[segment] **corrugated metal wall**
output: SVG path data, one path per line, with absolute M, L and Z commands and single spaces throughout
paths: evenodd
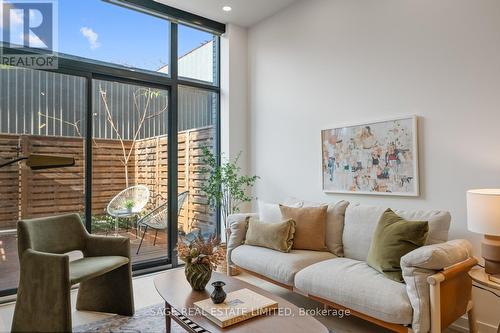
M 86 90 L 85 78 L 20 68 L 0 68 L 0 133 L 11 134 L 25 134 L 55 136 L 79 136 L 85 134 Z M 95 80 L 94 85 L 94 137 L 102 139 L 117 139 L 117 135 L 109 121 L 100 91 L 105 91 L 112 119 L 124 140 L 132 139 L 139 123 L 139 111 L 143 112 L 148 99 L 144 95 L 145 91 L 143 87 L 127 84 Z M 179 131 L 214 125 L 216 117 L 217 95 L 211 92 L 189 87 L 180 87 L 179 92 Z M 167 134 L 167 126 L 168 111 L 161 113 L 168 105 L 168 91 L 154 90 L 158 94 L 149 100 L 148 115 L 157 115 L 146 121 L 140 132 L 139 138 L 143 139 Z M 137 97 L 134 102 L 134 92 Z
M 18 68 L 0 68 L 0 133 L 13 134 L 29 134 L 63 136 L 76 136 L 74 127 L 52 118 L 61 118 L 70 123 L 76 123 L 83 132 L 84 113 L 86 108 L 85 87 L 85 79 L 78 77 Z

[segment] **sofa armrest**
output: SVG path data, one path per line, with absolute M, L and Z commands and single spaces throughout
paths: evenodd
M 122 256 L 131 259 L 130 248 L 130 242 L 129 238 L 123 237 L 110 237 L 104 236 L 88 235 L 86 241 L 86 247 L 83 255 L 90 257 L 97 256 Z
M 412 328 L 415 333 L 422 332 L 429 332 L 431 323 L 430 290 L 427 279 L 438 272 L 469 259 L 472 257 L 472 246 L 470 242 L 466 240 L 454 240 L 443 243 L 425 246 L 419 248 L 407 254 L 401 258 L 401 266 L 406 287 L 409 298 L 414 311 Z
M 250 214 L 233 214 L 228 217 L 229 233 L 227 241 L 227 252 L 226 254 L 228 266 L 228 272 L 230 275 L 230 266 L 232 265 L 231 258 L 231 252 L 238 246 L 242 245 L 245 239 L 247 227 L 247 219 L 251 217 L 258 218 L 258 214 L 248 213 Z
M 462 239 L 454 240 L 443 243 L 426 246 L 421 247 L 407 254 L 401 258 L 401 267 L 413 267 L 438 271 L 454 265 L 471 257 L 472 257 L 472 246 L 469 241 Z

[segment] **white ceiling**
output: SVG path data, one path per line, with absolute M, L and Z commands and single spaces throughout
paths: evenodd
M 155 0 L 155 1 L 183 10 L 214 20 L 223 23 L 232 23 L 244 27 L 250 27 L 262 20 L 278 12 L 298 0 Z M 222 11 L 222 7 L 227 5 L 231 6 L 233 11 L 227 12 Z

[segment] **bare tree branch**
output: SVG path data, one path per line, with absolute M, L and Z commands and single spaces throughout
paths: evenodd
M 133 93 L 134 107 L 139 117 L 139 122 L 136 127 L 130 148 L 127 151 L 124 140 L 113 118 L 107 99 L 107 93 L 100 88 L 100 94 L 104 104 L 104 108 L 107 115 L 107 120 L 111 126 L 121 144 L 123 157 L 122 162 L 125 168 L 126 186 L 129 187 L 128 170 L 128 165 L 137 142 L 138 138 L 146 120 L 149 120 L 157 117 L 168 109 L 168 105 L 157 113 L 150 115 L 148 115 L 152 97 L 160 95 L 149 88 L 140 88 Z M 146 99 L 144 109 L 139 108 L 141 104 L 139 100 L 142 94 Z
M 81 137 L 82 136 L 79 128 L 78 124 L 80 121 L 80 120 L 74 123 L 69 122 L 62 119 L 44 114 L 40 112 L 39 111 L 39 116 L 45 117 L 46 119 L 50 119 L 61 122 L 61 123 L 66 124 L 74 128 L 77 135 Z
M 75 129 L 75 133 L 80 137 L 83 137 L 80 128 L 80 122 L 81 124 L 82 120 L 77 120 L 76 122 L 72 123 L 63 119 L 47 115 L 40 112 L 38 112 L 39 116 L 42 117 L 46 118 L 47 120 L 50 119 L 61 122 L 62 123 L 70 126 L 74 128 Z M 98 147 L 98 145 L 94 138 L 92 138 L 93 142 L 95 147 Z

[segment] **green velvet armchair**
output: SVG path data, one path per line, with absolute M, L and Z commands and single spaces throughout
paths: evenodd
M 18 233 L 18 249 L 20 264 L 20 279 L 12 327 L 12 332 L 72 332 L 70 289 L 72 285 L 80 283 L 76 308 L 82 310 L 112 313 L 128 316 L 134 315 L 134 306 L 131 273 L 130 242 L 126 237 L 109 237 L 89 235 L 77 214 L 69 214 L 60 216 L 19 221 L 17 229 Z M 66 253 L 78 250 L 83 252 L 83 258 L 70 262 Z

